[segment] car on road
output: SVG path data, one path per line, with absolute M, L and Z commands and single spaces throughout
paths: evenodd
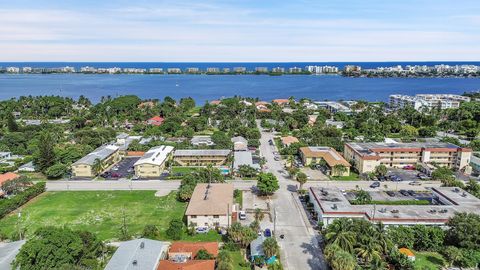
M 271 230 L 267 228 L 267 229 L 264 230 L 264 236 L 267 237 L 271 237 L 272 235 Z
M 422 185 L 422 183 L 418 181 L 413 181 L 409 183 L 409 185 L 414 186 L 418 186 Z
M 281 159 L 277 156 L 275 156 L 274 159 L 275 161 L 279 161 Z
M 246 215 L 245 211 L 240 211 L 239 214 L 239 219 L 242 220 L 246 220 Z
M 370 188 L 375 188 L 380 187 L 380 182 L 376 181 L 377 182 L 373 182 L 370 186 Z
M 416 175 L 418 176 L 417 177 L 422 180 L 428 180 L 429 178 L 426 174 L 420 173 Z
M 391 197 L 395 197 L 395 192 L 391 191 L 386 191 L 386 194 Z
M 198 227 L 195 229 L 196 233 L 203 234 L 208 233 L 209 229 L 208 227 Z

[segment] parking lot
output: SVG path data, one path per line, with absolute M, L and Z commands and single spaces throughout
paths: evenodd
M 316 169 L 314 170 L 308 167 L 304 167 L 300 169 L 300 171 L 306 174 L 308 178 L 309 182 L 311 180 L 315 181 L 316 180 L 323 180 L 321 181 L 327 180 L 331 180 L 320 170 Z
M 101 175 L 103 177 L 107 179 L 116 179 L 127 178 L 134 175 L 134 170 L 133 165 L 141 158 L 137 157 L 128 157 L 130 158 L 125 158 L 113 166 L 107 171 Z

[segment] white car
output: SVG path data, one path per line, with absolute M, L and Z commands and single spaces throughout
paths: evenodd
M 245 211 L 240 211 L 238 215 L 240 220 L 246 220 L 246 215 Z

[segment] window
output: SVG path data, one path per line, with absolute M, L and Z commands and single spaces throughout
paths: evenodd
M 213 215 L 213 218 L 217 218 L 218 220 L 219 216 L 220 215 Z
M 196 215 L 192 215 L 191 218 L 197 218 L 197 216 Z

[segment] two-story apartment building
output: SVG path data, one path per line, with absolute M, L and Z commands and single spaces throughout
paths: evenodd
M 95 150 L 71 165 L 73 177 L 85 177 L 89 178 L 94 177 L 102 171 L 107 168 L 111 165 L 121 160 L 119 153 L 119 147 L 114 145 L 105 145 L 95 149 Z M 98 161 L 98 169 L 96 167 Z
M 171 159 L 174 148 L 175 147 L 171 146 L 162 145 L 153 148 L 146 152 L 134 165 L 135 171 L 135 175 L 141 178 L 153 178 L 160 177 L 163 171 L 165 170 L 166 162 Z
M 231 150 L 225 149 L 221 150 L 207 149 L 193 149 L 189 150 L 177 150 L 174 152 L 173 159 L 175 163 L 181 166 L 205 166 L 210 165 L 217 166 L 224 165 L 227 161 L 231 153 Z
M 410 143 L 390 143 L 376 142 L 374 143 L 346 143 L 344 149 L 344 157 L 351 162 L 360 173 L 373 172 L 378 165 L 382 164 L 388 167 L 402 168 L 406 166 L 413 166 L 420 163 L 433 164 L 443 167 L 447 167 L 456 170 L 463 170 L 470 162 L 472 149 L 460 147 L 449 143 L 422 143 L 418 142 Z

